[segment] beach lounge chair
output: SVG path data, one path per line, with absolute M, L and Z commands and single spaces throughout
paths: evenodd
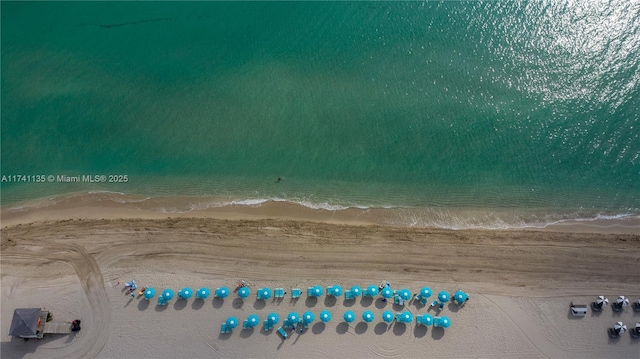
M 608 331 L 609 337 L 613 338 L 617 338 L 621 335 L 616 330 L 612 328 L 608 328 Z
M 393 296 L 394 302 L 394 304 L 401 305 L 399 306 L 404 306 L 404 300 L 397 294 Z
M 415 299 L 415 301 L 417 301 L 423 305 L 423 306 L 426 305 L 427 301 L 427 298 L 423 297 L 419 294 L 416 294 Z
M 592 311 L 597 312 L 601 312 L 602 310 L 602 306 L 595 302 L 591 302 L 591 307 Z
M 277 298 L 283 298 L 284 296 L 284 288 L 275 288 L 274 293 L 274 297 Z
M 267 319 L 263 321 L 263 330 L 266 332 L 272 330 L 273 326 L 272 327 L 271 322 Z
M 345 300 L 350 300 L 355 299 L 355 296 L 353 294 L 351 290 L 347 290 L 343 293 L 345 294 Z
M 633 338 L 640 338 L 640 322 L 637 322 L 635 328 L 630 329 L 630 334 L 632 337 Z
M 578 305 L 571 302 L 570 304 L 570 308 L 572 315 L 578 317 L 582 317 L 586 315 L 587 311 L 587 306 L 585 305 Z
M 284 319 L 283 322 L 283 327 L 289 328 L 290 327 L 295 330 L 296 326 L 300 323 L 300 320 L 293 322 L 292 321 L 288 319 Z
M 221 333 L 223 334 L 230 333 L 231 330 L 230 329 L 226 324 L 227 323 L 223 323 L 222 325 L 221 323 Z
M 248 329 L 253 328 L 258 325 L 260 320 L 258 316 L 255 314 L 251 314 L 243 323 L 243 329 Z
M 300 298 L 301 294 L 301 289 L 299 288 L 292 288 L 292 298 L 295 299 Z
M 283 340 L 286 339 L 287 339 L 288 335 L 284 329 L 282 328 L 284 327 L 279 327 L 277 330 L 280 335 L 282 336 Z
M 633 303 L 632 307 L 635 312 L 640 312 L 640 300 L 639 298 L 639 302 Z

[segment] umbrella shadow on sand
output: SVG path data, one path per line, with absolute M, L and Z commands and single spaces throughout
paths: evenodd
M 389 328 L 389 325 L 383 322 L 379 322 L 374 328 L 374 333 L 378 335 L 381 335 L 387 332 Z
M 217 309 L 218 309 L 222 307 L 224 303 L 224 299 L 223 298 L 215 297 L 212 302 L 213 307 Z
M 254 309 L 258 310 L 263 309 L 266 305 L 266 300 L 256 299 L 253 304 Z
M 335 306 L 336 302 L 337 302 L 337 298 L 333 296 L 326 296 L 324 302 L 326 307 L 331 307 Z
M 205 302 L 204 299 L 198 298 L 193 301 L 191 305 L 192 309 L 197 310 L 203 307 Z
M 356 301 L 352 299 L 348 300 L 346 298 L 343 302 L 343 306 L 346 307 L 351 307 L 355 305 L 356 303 Z
M 317 304 L 318 300 L 318 298 L 314 296 L 310 296 L 306 298 L 305 303 L 306 307 L 313 307 Z
M 414 336 L 417 338 L 421 338 L 427 335 L 427 327 L 423 325 L 416 325 L 414 328 Z
M 424 304 L 419 300 L 413 300 L 411 303 L 416 309 L 417 310 L 424 309 L 422 308 L 426 307 L 426 304 Z
M 177 311 L 184 309 L 187 305 L 187 300 L 183 299 L 180 299 L 175 301 L 173 308 Z
M 349 324 L 348 324 L 345 322 L 340 322 L 336 327 L 336 333 L 341 334 L 343 334 L 347 332 L 349 328 Z
M 254 328 L 248 328 L 246 329 L 242 329 L 240 333 L 240 337 L 243 338 L 248 338 L 252 336 L 254 332 Z
M 241 309 L 244 304 L 244 300 L 241 298 L 235 298 L 232 303 L 232 307 L 235 309 Z
M 370 306 L 373 302 L 373 297 L 369 296 L 363 296 L 360 300 L 360 304 L 361 306 L 366 307 Z
M 320 334 L 325 330 L 326 326 L 326 324 L 322 322 L 317 322 L 312 326 L 311 330 L 313 334 Z
M 407 326 L 405 323 L 397 322 L 396 323 L 393 328 L 393 331 L 394 335 L 399 336 L 403 335 L 406 331 L 407 330 Z
M 457 304 L 453 302 L 450 302 L 447 307 L 449 311 L 454 312 L 454 313 L 457 312 L 464 307 L 465 304 L 464 303 L 460 305 Z
M 138 304 L 138 309 L 139 311 L 143 311 L 147 309 L 149 307 L 150 303 L 150 301 L 145 299 L 144 300 L 140 300 Z
M 355 333 L 358 334 L 364 334 L 368 329 L 368 324 L 365 322 L 359 322 L 355 327 Z
M 445 333 L 445 329 L 440 327 L 435 327 L 431 330 L 432 338 L 437 340 L 441 339 L 444 335 Z
M 387 305 L 388 301 L 383 299 L 384 298 L 378 298 L 375 302 L 375 304 L 376 308 L 381 309 L 385 308 Z
M 619 342 L 620 341 L 620 337 L 609 337 L 608 340 L 608 344 L 615 344 Z

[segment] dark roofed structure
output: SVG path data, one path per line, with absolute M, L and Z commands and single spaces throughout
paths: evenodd
M 42 331 L 40 327 L 43 323 L 41 320 L 41 308 L 19 308 L 14 310 L 13 318 L 9 332 L 9 335 L 16 337 L 27 338 L 35 338 L 42 337 Z M 46 311 L 43 318 L 46 320 Z

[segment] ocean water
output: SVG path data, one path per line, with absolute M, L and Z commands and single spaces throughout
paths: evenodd
M 640 1 L 563 1 L 435 2 L 1 2 L 1 140 L 1 207 L 15 210 L 72 200 L 134 204 L 157 211 L 180 212 L 230 205 L 259 206 L 267 201 L 294 202 L 308 207 L 334 211 L 356 208 L 395 211 L 390 222 L 456 228 L 541 226 L 561 220 L 640 216 Z M 62 176 L 80 176 L 80 182 L 62 183 Z

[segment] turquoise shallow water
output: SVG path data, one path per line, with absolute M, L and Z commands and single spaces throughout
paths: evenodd
M 186 196 L 256 203 L 266 199 L 301 202 L 321 208 L 372 207 L 505 210 L 544 213 L 553 218 L 640 215 L 640 3 L 616 1 L 594 4 L 554 2 L 338 2 L 228 3 L 224 2 L 2 3 L 2 90 L 1 175 L 128 175 L 128 183 L 2 183 L 2 206 L 72 192 L 116 191 L 136 198 Z

